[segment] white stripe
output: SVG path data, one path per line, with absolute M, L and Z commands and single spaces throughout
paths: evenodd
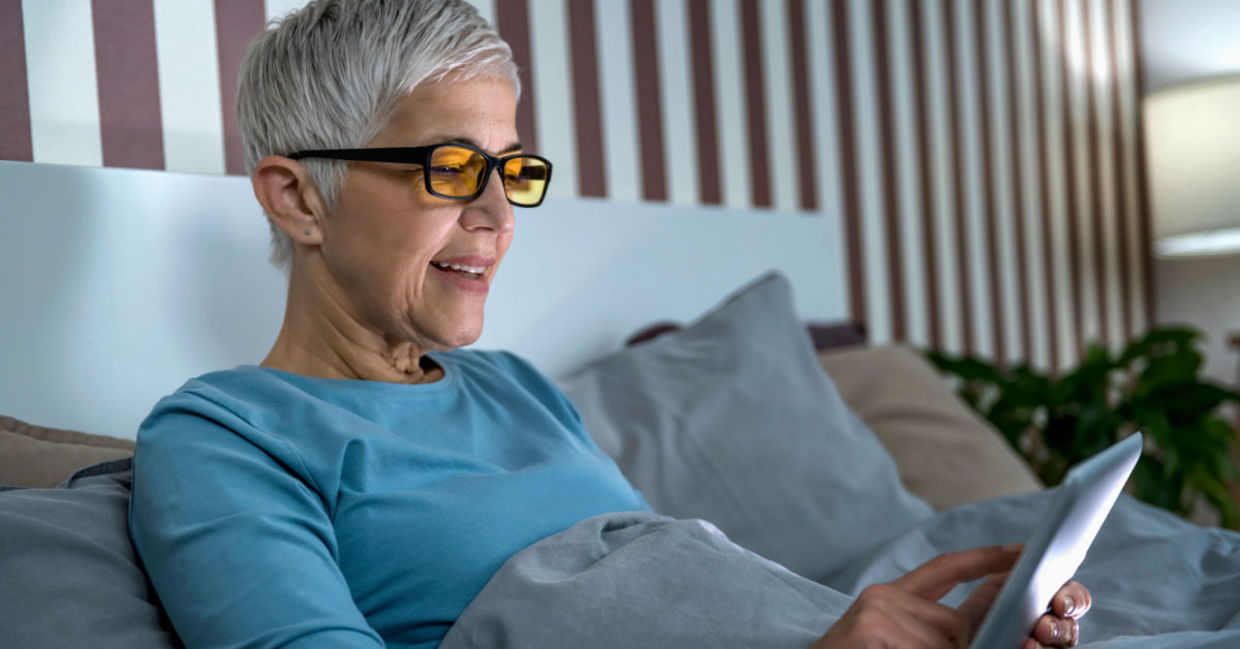
M 1057 25 L 1058 8 L 1055 3 L 1044 3 L 1042 33 L 1044 48 L 1045 103 L 1043 107 L 1047 115 L 1047 131 L 1042 135 L 1047 138 L 1051 189 L 1052 240 L 1048 243 L 1053 249 L 1055 289 L 1057 300 L 1057 334 L 1059 342 L 1059 369 L 1073 368 L 1078 353 L 1075 338 L 1076 315 L 1072 296 L 1074 289 L 1071 282 L 1069 258 L 1078 253 L 1069 247 L 1067 212 L 1069 199 L 1065 180 L 1066 144 L 1062 137 L 1066 117 L 1062 109 L 1063 95 L 1061 82 L 1060 47 Z
M 898 209 L 901 216 L 901 250 L 905 291 L 905 306 L 908 342 L 921 346 L 929 345 L 929 328 L 927 308 L 927 294 L 933 287 L 924 271 L 922 207 L 925 198 L 919 189 L 919 145 L 914 118 L 915 113 L 912 75 L 918 73 L 912 68 L 921 61 L 911 50 L 910 17 L 906 0 L 898 0 L 888 5 L 888 30 L 893 68 L 891 72 L 895 146 L 899 178 Z
M 655 29 L 659 60 L 663 144 L 669 203 L 684 205 L 695 205 L 699 203 L 697 151 L 692 79 L 690 73 L 690 35 L 687 14 L 686 0 L 661 0 L 655 3 Z
M 984 21 L 985 42 L 980 45 L 985 53 L 989 105 L 990 111 L 983 123 L 990 130 L 993 204 L 998 207 L 994 217 L 996 228 L 994 240 L 997 247 L 998 268 L 991 269 L 992 281 L 999 281 L 1001 329 L 995 336 L 1002 335 L 1005 345 L 1006 360 L 1012 362 L 1023 361 L 1023 342 L 1019 304 L 1021 288 L 1019 280 L 1019 257 L 1017 253 L 1014 209 L 1016 189 L 1013 180 L 1012 147 L 1009 125 L 1014 118 L 1008 105 L 1007 85 L 1008 77 L 1005 43 L 1000 40 L 1003 15 L 995 0 L 988 0 L 983 6 L 984 14 L 975 18 Z
M 612 200 L 635 202 L 640 200 L 640 160 L 637 144 L 639 138 L 636 117 L 636 96 L 630 21 L 628 4 L 611 0 L 594 0 L 595 16 L 595 30 L 599 64 L 600 114 L 603 131 L 607 189 L 608 198 Z
M 747 110 L 744 93 L 742 47 L 737 0 L 717 0 L 711 4 L 712 44 L 719 137 L 718 143 L 722 197 L 725 206 L 737 209 L 750 209 L 752 196 L 748 166 L 737 161 L 749 161 Z
M 785 1 L 768 1 L 759 3 L 759 22 L 763 46 L 764 86 L 765 99 L 768 164 L 772 205 L 776 209 L 790 211 L 800 209 L 797 137 L 796 132 L 796 120 L 792 90 L 788 24 Z
M 865 252 L 865 287 L 868 310 L 867 321 L 872 342 L 881 343 L 891 341 L 892 335 L 888 275 L 889 269 L 885 247 L 885 224 L 882 212 L 882 171 L 878 155 L 879 147 L 877 111 L 874 42 L 871 28 L 869 3 L 863 0 L 851 0 L 849 10 L 854 87 L 854 107 L 860 187 L 862 234 L 862 245 Z
M 835 66 L 833 32 L 831 24 L 831 16 L 826 3 L 815 0 L 805 0 L 807 54 L 809 58 L 808 73 L 812 89 L 813 137 L 818 175 L 816 181 L 820 214 L 816 218 L 832 219 L 837 223 L 833 230 L 838 236 L 830 237 L 830 241 L 840 244 L 843 240 L 843 213 L 840 186 L 839 142 L 834 79 Z M 831 293 L 840 299 L 832 307 L 834 313 L 848 314 L 848 273 L 842 243 L 837 250 L 824 251 L 835 267 L 831 276 L 834 285 Z
M 30 110 L 33 162 L 102 166 L 102 150 L 94 46 L 91 0 L 23 0 L 22 5 Z
M 959 145 L 950 138 L 950 120 L 947 91 L 948 61 L 944 19 L 950 19 L 950 10 L 941 11 L 939 4 L 925 4 L 923 12 L 923 36 L 930 65 L 926 86 L 930 106 L 932 167 L 932 186 L 926 200 L 933 199 L 938 263 L 936 281 L 939 300 L 940 326 L 943 350 L 950 353 L 963 352 L 963 324 L 960 319 L 961 307 L 958 289 L 965 261 L 956 248 L 955 210 L 957 202 L 965 199 L 956 195 L 952 181 L 953 147 Z
M 181 0 L 154 0 L 153 5 L 160 103 L 165 163 L 167 171 L 225 174 L 224 140 L 220 91 L 216 34 L 213 7 L 208 3 L 188 3 Z
M 974 18 L 971 6 L 964 6 L 963 10 L 954 12 L 955 27 L 958 46 L 957 51 L 960 120 L 962 135 L 959 145 L 964 148 L 966 205 L 967 209 L 967 251 L 961 251 L 963 260 L 968 260 L 966 276 L 970 282 L 975 353 L 985 357 L 993 357 L 995 333 L 992 328 L 991 305 L 987 279 L 993 277 L 985 255 L 987 245 L 983 215 L 987 207 L 982 200 L 981 142 L 978 128 L 981 121 L 976 63 L 975 57 L 980 55 L 978 44 L 974 42 Z
M 1132 278 L 1130 285 L 1130 312 L 1126 315 L 1133 324 L 1132 331 L 1137 335 L 1153 323 L 1146 322 L 1145 283 L 1153 280 L 1145 276 L 1142 263 L 1144 252 L 1141 248 L 1141 221 L 1138 217 L 1140 209 L 1137 185 L 1137 166 L 1140 162 L 1137 157 L 1136 140 L 1137 136 L 1135 70 L 1132 59 L 1131 22 L 1128 2 L 1116 2 L 1113 28 L 1116 34 L 1116 48 L 1118 52 L 1118 66 L 1117 73 L 1120 85 L 1121 109 L 1121 129 L 1123 148 L 1123 168 L 1126 209 L 1121 212 L 1127 214 L 1129 228 L 1128 241 L 1122 242 L 1129 247 L 1129 267 L 1122 270 Z
M 1122 310 L 1120 272 L 1119 257 L 1118 220 L 1121 216 L 1119 208 L 1116 204 L 1116 184 L 1118 180 L 1114 163 L 1114 128 L 1111 86 L 1115 73 L 1110 62 L 1109 31 L 1102 3 L 1094 0 L 1089 3 L 1091 14 L 1091 28 L 1094 47 L 1095 93 L 1099 141 L 1094 144 L 1099 147 L 1100 185 L 1094 190 L 1102 192 L 1101 198 L 1105 249 L 1103 262 L 1108 280 L 1105 291 L 1108 325 L 1108 338 L 1113 349 L 1121 349 L 1125 342 L 1123 320 L 1126 316 Z
M 555 195 L 576 196 L 579 192 L 577 172 L 576 131 L 571 81 L 569 36 L 565 0 L 542 0 L 530 4 L 530 38 L 538 145 L 541 154 L 553 161 L 555 168 L 555 182 L 551 184 L 550 193 Z
M 1039 164 L 1038 138 L 1046 136 L 1039 131 L 1033 108 L 1034 92 L 1032 37 L 1037 33 L 1028 20 L 1030 5 L 1026 2 L 1013 5 L 1013 21 L 1009 26 L 1015 40 L 1018 84 L 1016 108 L 1022 155 L 1020 162 L 1022 182 L 1025 188 L 1024 223 L 1029 289 L 1029 334 L 1031 338 L 1032 365 L 1043 370 L 1049 368 L 1049 354 L 1047 318 L 1048 302 L 1044 257 L 1045 250 L 1041 224 L 1044 218 L 1050 218 L 1047 208 L 1048 202 L 1041 192 Z
M 1079 2 L 1075 0 L 1066 0 L 1065 28 L 1067 33 L 1069 58 L 1069 75 L 1070 118 L 1074 135 L 1074 155 L 1076 192 L 1074 197 L 1077 213 L 1076 246 L 1071 252 L 1079 257 L 1080 306 L 1082 311 L 1078 316 L 1083 325 L 1083 341 L 1086 349 L 1081 350 L 1082 358 L 1089 345 L 1099 340 L 1100 335 L 1096 291 L 1096 260 L 1093 254 L 1092 209 L 1089 167 L 1086 94 L 1090 86 L 1086 75 L 1085 54 Z
M 270 21 L 281 18 L 303 7 L 308 4 L 308 0 L 264 0 L 265 16 L 266 21 Z M 198 3 L 200 10 L 202 5 L 209 5 L 205 8 L 210 9 L 210 3 Z M 188 6 L 196 3 L 187 3 L 182 1 L 178 3 Z
M 479 15 L 485 19 L 489 23 L 494 26 L 495 24 L 495 0 L 468 0 L 478 11 Z

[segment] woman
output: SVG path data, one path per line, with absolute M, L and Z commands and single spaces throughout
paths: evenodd
M 486 295 L 514 233 L 514 207 L 540 204 L 552 173 L 549 162 L 523 151 L 514 124 L 519 85 L 509 47 L 461 0 L 319 0 L 255 39 L 242 66 L 237 109 L 254 191 L 273 227 L 273 258 L 289 271 L 288 298 L 283 326 L 263 363 L 198 377 L 158 404 L 139 432 L 131 520 L 132 536 L 162 603 L 187 647 L 433 647 L 504 560 L 523 548 L 595 514 L 648 508 L 641 497 L 590 440 L 571 404 L 531 366 L 510 354 L 457 350 L 480 337 Z M 891 584 L 869 589 L 816 646 L 960 646 L 994 595 L 995 578 L 958 612 L 934 602 L 954 584 L 1009 569 L 1014 551 L 988 548 L 941 557 Z M 1035 630 L 1038 642 L 1070 647 L 1090 597 L 1080 585 L 1068 584 Z

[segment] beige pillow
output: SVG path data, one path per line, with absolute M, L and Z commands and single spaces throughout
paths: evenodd
M 73 431 L 36 426 L 11 417 L 0 416 L 0 486 L 51 487 L 60 483 L 77 469 L 96 463 L 130 456 L 133 452 L 134 441 Z
M 1034 491 L 1043 488 L 1035 475 L 994 428 L 956 396 L 950 384 L 918 353 L 901 346 L 872 346 L 821 351 L 819 361 L 835 383 L 844 400 L 868 426 L 893 457 L 905 487 L 940 511 L 960 504 L 1002 495 Z

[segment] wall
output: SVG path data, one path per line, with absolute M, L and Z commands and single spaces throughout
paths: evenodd
M 1165 88 L 1214 76 L 1240 73 L 1240 4 L 1232 0 L 1142 0 L 1140 21 L 1145 88 L 1152 93 Z M 1226 343 L 1229 332 L 1240 331 L 1240 264 L 1240 254 L 1213 259 L 1154 259 L 1153 271 L 1156 300 L 1155 318 L 1158 323 L 1187 323 L 1202 329 L 1208 337 L 1204 349 L 1206 356 L 1205 375 L 1233 385 L 1240 385 L 1240 354 Z
M 1133 0 L 491 0 L 472 0 L 511 43 L 525 74 L 527 92 L 517 119 L 525 142 L 558 163 L 553 191 L 562 196 L 596 197 L 623 203 L 649 202 L 828 215 L 845 243 L 841 276 L 821 279 L 844 284 L 850 314 L 867 323 L 876 342 L 895 340 L 1053 367 L 1069 366 L 1091 339 L 1115 345 L 1146 328 L 1149 317 L 1148 231 L 1137 163 L 1139 146 Z M 244 44 L 264 21 L 300 4 L 297 0 L 25 0 L 0 2 L 0 126 L 0 159 L 215 173 L 242 171 L 231 106 L 236 65 Z

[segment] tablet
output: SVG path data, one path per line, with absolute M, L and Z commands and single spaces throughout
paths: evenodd
M 1136 464 L 1142 449 L 1142 435 L 1138 432 L 1074 467 L 1067 475 L 1046 512 L 1035 527 L 1020 556 L 982 624 L 969 649 L 1019 649 L 1030 634 L 1035 624 L 1048 610 L 1051 599 L 1076 571 Z

